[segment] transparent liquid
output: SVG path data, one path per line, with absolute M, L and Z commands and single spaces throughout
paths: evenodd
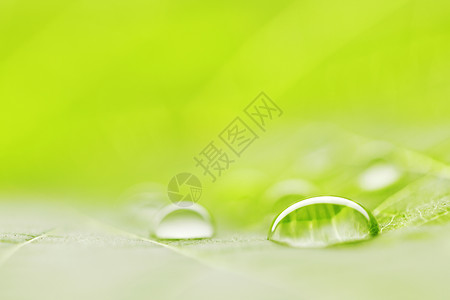
M 303 200 L 290 206 L 278 215 L 271 226 L 268 237 L 269 240 L 295 247 L 324 247 L 336 244 L 358 241 L 368 239 L 377 235 L 379 231 L 378 223 L 371 213 L 360 205 L 355 202 L 344 198 L 328 196 L 322 196 Z

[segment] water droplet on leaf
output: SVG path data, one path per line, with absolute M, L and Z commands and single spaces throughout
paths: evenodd
M 268 238 L 270 240 L 291 246 L 298 247 L 323 247 L 335 244 L 364 240 L 372 237 L 378 234 L 379 228 L 377 221 L 370 212 L 357 203 L 344 198 L 329 196 L 323 196 L 306 199 L 296 203 L 290 206 L 278 215 L 271 226 Z
M 158 238 L 163 239 L 195 239 L 208 238 L 212 237 L 214 230 L 209 213 L 204 207 L 196 203 L 181 203 L 182 205 L 178 206 L 180 203 L 176 204 L 171 204 L 163 208 L 158 215 L 156 219 L 156 226 L 153 234 Z

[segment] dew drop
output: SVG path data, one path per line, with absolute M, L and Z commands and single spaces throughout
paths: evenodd
M 163 239 L 194 239 L 209 238 L 213 236 L 214 230 L 209 213 L 204 207 L 196 203 L 181 203 L 167 205 L 161 210 L 156 219 L 156 226 L 153 234 L 158 238 Z
M 357 203 L 347 199 L 339 197 L 327 196 L 323 196 L 306 199 L 298 202 L 290 206 L 279 214 L 275 219 L 270 229 L 268 237 L 269 240 L 295 247 L 323 247 L 336 244 L 364 240 L 377 235 L 379 231 L 379 227 L 377 222 L 373 215 L 367 210 Z

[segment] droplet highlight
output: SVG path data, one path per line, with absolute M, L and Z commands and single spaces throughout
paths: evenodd
M 395 166 L 391 164 L 385 163 L 379 163 L 372 166 L 367 169 L 360 175 L 358 180 L 359 186 L 362 190 L 371 191 L 375 191 L 383 189 L 391 186 L 399 180 L 401 176 L 400 170 Z
M 306 199 L 298 202 L 290 206 L 279 214 L 273 222 L 269 232 L 268 239 L 275 242 L 295 247 L 306 248 L 324 247 L 337 244 L 359 241 L 368 239 L 377 235 L 379 231 L 379 227 L 375 218 L 370 211 L 366 209 L 356 202 L 344 198 L 331 196 L 322 196 Z
M 154 232 L 155 236 L 160 239 L 198 239 L 209 238 L 213 236 L 214 230 L 210 215 L 206 209 L 197 203 L 183 203 L 171 204 L 162 209 L 156 218 L 156 226 Z

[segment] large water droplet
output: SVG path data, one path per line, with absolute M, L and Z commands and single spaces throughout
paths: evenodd
M 271 226 L 268 238 L 269 240 L 296 247 L 323 247 L 335 244 L 363 240 L 377 235 L 379 231 L 378 223 L 371 213 L 360 205 L 355 202 L 344 198 L 329 196 L 321 196 L 300 201 L 290 206 L 278 215 Z
M 156 219 L 156 226 L 154 233 L 157 238 L 164 239 L 194 239 L 209 238 L 213 236 L 214 231 L 210 216 L 207 210 L 197 203 L 182 203 L 181 207 L 177 205 L 171 204 L 163 208 L 158 215 Z

